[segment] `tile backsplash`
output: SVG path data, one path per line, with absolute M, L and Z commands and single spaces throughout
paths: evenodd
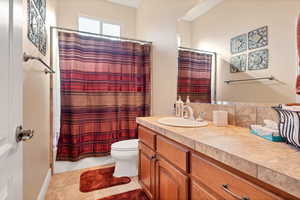
M 206 114 L 205 120 L 212 121 L 212 112 L 215 110 L 223 110 L 228 112 L 228 121 L 230 125 L 234 125 L 248 128 L 252 124 L 263 124 L 263 120 L 267 119 L 272 120 L 278 122 L 278 113 L 270 107 L 274 104 L 259 104 L 237 103 L 223 103 L 217 104 L 197 103 L 190 103 L 190 105 L 193 109 L 196 118 L 200 112 L 205 112 Z

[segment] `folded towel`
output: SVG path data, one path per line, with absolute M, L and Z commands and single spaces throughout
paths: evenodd
M 268 128 L 261 125 L 252 125 L 250 126 L 251 130 L 257 131 L 256 132 L 257 134 L 263 136 L 270 135 L 275 136 L 279 136 L 279 132 L 278 128 L 276 129 Z

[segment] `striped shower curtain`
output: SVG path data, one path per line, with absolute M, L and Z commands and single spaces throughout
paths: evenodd
M 61 81 L 61 129 L 58 145 L 57 160 L 70 161 L 75 161 L 87 157 L 109 155 L 111 144 L 121 140 L 132 139 L 137 137 L 137 130 L 136 117 L 143 116 L 148 116 L 150 112 L 150 58 L 151 46 L 147 44 L 142 44 L 125 41 L 120 41 L 88 36 L 72 33 L 59 32 L 59 50 Z
M 181 96 L 182 100 L 186 100 L 187 96 L 189 96 L 192 102 L 211 103 L 211 81 L 212 59 L 212 55 L 203 53 L 194 52 L 186 50 L 179 50 L 178 67 L 178 83 L 177 92 L 178 96 Z

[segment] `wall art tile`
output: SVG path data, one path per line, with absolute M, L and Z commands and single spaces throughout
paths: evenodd
M 248 64 L 248 70 L 257 70 L 266 69 L 268 68 L 269 58 L 269 53 L 268 49 L 264 49 L 255 51 L 249 53 Z
M 268 45 L 268 27 L 266 26 L 259 28 L 255 30 L 249 32 L 248 35 L 248 46 L 249 50 L 250 50 L 263 47 Z
M 233 73 L 241 72 L 245 72 L 247 67 L 247 54 L 240 54 L 242 55 L 235 56 L 231 58 L 230 63 L 230 72 Z
M 247 34 L 244 34 L 237 36 L 231 39 L 230 46 L 232 55 L 233 54 L 235 54 L 243 52 L 247 50 Z

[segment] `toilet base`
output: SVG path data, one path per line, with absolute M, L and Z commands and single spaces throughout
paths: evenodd
M 124 176 L 133 177 L 138 175 L 138 168 L 136 159 L 134 160 L 120 160 L 116 161 L 115 166 L 115 168 L 113 176 L 116 177 L 122 177 Z

